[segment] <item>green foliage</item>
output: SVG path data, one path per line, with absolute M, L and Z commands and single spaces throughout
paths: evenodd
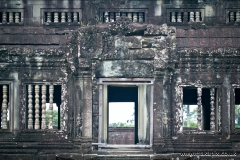
M 58 126 L 58 111 L 57 110 L 53 110 L 53 126 Z M 47 110 L 46 115 L 46 124 L 49 125 L 49 110 Z
M 240 105 L 235 105 L 235 128 L 240 128 Z
M 132 123 L 126 123 L 119 122 L 115 123 L 111 123 L 110 122 L 109 127 L 134 127 L 134 124 Z
M 188 128 L 197 128 L 197 123 L 192 121 L 189 121 L 190 127 Z M 184 127 L 189 127 L 187 125 L 187 121 L 184 121 Z

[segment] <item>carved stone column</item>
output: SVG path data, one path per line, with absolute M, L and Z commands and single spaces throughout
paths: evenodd
M 85 73 L 85 75 L 83 75 L 82 80 L 81 78 L 83 85 L 83 90 L 82 88 L 83 94 L 83 103 L 82 112 L 83 126 L 82 135 L 83 137 L 87 137 L 91 138 L 92 136 L 92 87 L 91 72 L 87 72 L 89 73 Z
M 155 139 L 161 138 L 163 135 L 162 131 L 163 131 L 162 125 L 163 125 L 162 121 L 163 105 L 163 75 L 161 75 L 157 73 L 155 73 L 154 89 L 153 96 L 154 94 L 153 101 L 153 116 L 154 122 L 153 126 L 154 138 Z

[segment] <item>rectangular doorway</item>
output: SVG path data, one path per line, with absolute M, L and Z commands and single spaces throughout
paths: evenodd
M 113 86 L 109 85 L 108 88 L 108 137 L 108 144 L 137 144 L 138 142 L 138 86 Z

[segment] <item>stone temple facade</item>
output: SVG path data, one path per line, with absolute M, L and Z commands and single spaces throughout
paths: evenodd
M 240 159 L 240 153 L 240 2 L 236 0 L 0 0 L 0 102 L 1 123 L 0 132 L 0 159 L 7 160 L 77 160 L 81 159 L 112 160 L 116 159 L 121 160 L 131 159 L 146 160 L 168 159 L 172 160 L 191 159 Z M 127 111 L 133 109 L 132 118 L 126 122 L 111 123 L 110 117 L 126 117 Z M 114 114 L 110 106 L 117 102 L 122 105 L 113 107 L 120 112 Z M 132 106 L 127 108 L 126 102 L 131 102 Z

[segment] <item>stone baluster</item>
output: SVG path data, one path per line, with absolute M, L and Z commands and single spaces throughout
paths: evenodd
M 196 20 L 196 22 L 200 22 L 200 12 L 195 12 Z
M 211 88 L 210 93 L 211 98 L 210 96 L 211 111 L 211 115 L 210 113 L 211 119 L 210 117 L 211 121 L 210 124 L 212 132 L 213 131 L 215 130 L 215 105 L 214 107 L 215 99 L 215 88 Z
M 137 13 L 135 11 L 133 14 L 133 22 L 136 22 L 134 23 L 138 22 Z
M 176 12 L 171 12 L 172 14 L 171 18 L 171 22 L 176 22 Z
M 58 16 L 58 12 L 54 12 L 54 23 L 58 23 L 59 21 Z
M 125 18 L 127 17 L 127 13 L 125 12 L 120 13 L 123 14 L 121 16 Z
M 42 118 L 41 129 L 46 129 L 46 85 L 42 85 Z
M 188 12 L 184 12 L 183 15 L 183 22 L 186 22 L 184 23 L 188 22 Z
M 71 12 L 67 12 L 67 20 L 68 22 L 72 22 L 72 13 Z
M 143 12 L 139 12 L 139 22 L 143 22 L 144 21 L 143 18 Z
M 229 15 L 230 13 L 229 22 L 234 22 L 235 21 L 234 18 L 234 12 L 230 12 Z
M 7 17 L 6 12 L 2 12 L 2 23 L 6 23 L 7 21 Z
M 78 16 L 77 12 L 73 12 L 73 22 L 78 22 Z
M 33 129 L 33 109 L 32 111 L 33 107 L 32 102 L 32 96 L 33 98 L 32 93 L 32 85 L 28 85 L 28 129 Z
M 117 21 L 120 20 L 120 12 L 116 12 L 116 19 Z
M 107 24 L 109 21 L 109 14 L 110 13 L 106 12 L 104 14 L 104 20 Z
M 128 12 L 128 16 L 127 14 L 129 20 L 132 21 L 133 21 L 132 17 L 132 13 L 130 12 Z
M 240 12 L 237 12 L 236 15 L 236 22 L 240 22 Z
M 40 109 L 39 102 L 39 85 L 35 85 L 35 121 L 34 128 L 36 129 L 40 129 L 40 124 L 39 117 L 40 119 L 39 112 L 39 107 Z
M 47 12 L 47 23 L 50 23 L 51 21 L 51 12 Z
M 9 23 L 13 23 L 13 12 L 9 12 Z
M 50 93 L 49 98 L 49 104 L 50 102 L 49 107 L 49 129 L 53 129 L 53 99 L 54 87 L 55 86 L 51 85 L 49 87 L 49 95 Z
M 192 22 L 194 22 L 194 12 L 190 12 L 190 17 L 189 21 Z
M 110 22 L 114 22 L 114 12 L 110 12 Z
M 182 17 L 181 12 L 177 12 L 177 22 L 182 22 Z
M 5 85 L 3 85 L 3 94 L 2 109 L 2 129 L 7 129 L 8 128 L 7 123 L 7 86 Z
M 66 22 L 66 13 L 65 12 L 61 12 L 61 22 L 64 23 Z
M 15 12 L 15 23 L 19 23 L 20 19 L 19 21 L 20 16 L 19 12 Z
M 202 125 L 201 121 L 202 117 L 201 114 L 202 116 L 202 102 L 201 98 L 202 94 L 202 88 L 197 88 L 198 97 L 197 100 L 198 109 L 197 112 L 197 120 L 198 130 L 202 130 Z

